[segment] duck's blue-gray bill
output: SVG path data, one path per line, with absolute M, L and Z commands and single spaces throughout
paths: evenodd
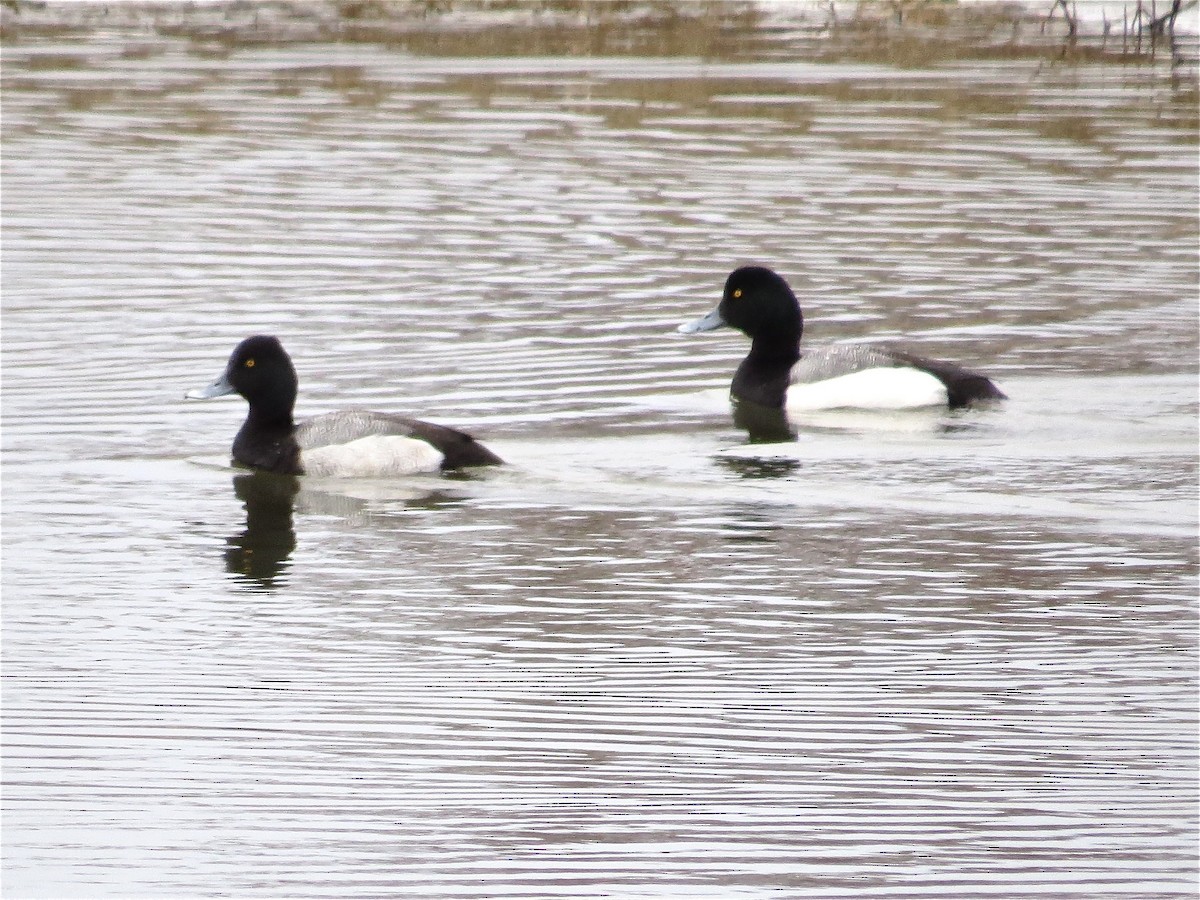
M 712 312 L 694 321 L 680 325 L 677 329 L 678 333 L 689 334 L 711 331 L 726 326 L 727 324 L 720 314 L 718 309 L 714 309 Z
M 209 399 L 233 393 L 235 389 L 230 383 L 224 374 L 219 379 L 206 387 L 190 390 L 185 393 L 185 399 Z

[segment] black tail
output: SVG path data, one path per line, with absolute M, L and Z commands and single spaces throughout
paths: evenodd
M 978 402 L 1004 400 L 1008 397 L 986 376 L 950 362 L 927 359 L 900 351 L 894 353 L 897 357 L 914 366 L 935 376 L 945 385 L 948 395 L 948 404 L 950 408 L 962 408 Z

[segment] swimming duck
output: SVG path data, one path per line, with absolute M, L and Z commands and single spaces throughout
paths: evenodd
M 734 398 L 776 409 L 807 410 L 846 408 L 897 410 L 937 407 L 960 408 L 979 401 L 1007 399 L 990 378 L 951 362 L 929 359 L 895 349 L 863 344 L 842 344 L 800 351 L 804 320 L 796 296 L 782 276 L 765 267 L 749 266 L 736 269 L 728 276 L 719 306 L 708 315 L 679 327 L 678 332 L 690 334 L 731 326 L 745 333 L 752 340 L 751 349 L 734 374 L 731 391 Z
M 501 459 L 466 433 L 443 426 L 397 415 L 361 410 L 349 410 L 324 414 L 297 422 L 292 417 L 299 382 L 292 361 L 276 337 L 259 335 L 246 338 L 235 348 L 221 377 L 209 386 L 185 393 L 188 399 L 207 399 L 237 392 L 250 404 L 248 414 L 232 445 L 233 460 L 244 466 L 283 474 L 340 477 L 385 477 L 502 463 Z

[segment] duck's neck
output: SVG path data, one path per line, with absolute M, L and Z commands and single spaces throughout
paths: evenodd
M 730 392 L 737 398 L 774 409 L 781 409 L 785 406 L 787 389 L 790 383 L 791 369 L 800 358 L 797 341 L 770 341 L 759 338 L 753 341 L 750 352 L 737 369 Z
M 247 423 L 252 423 L 262 429 L 276 429 L 290 431 L 294 426 L 292 407 L 290 403 L 286 408 L 271 410 L 251 403 L 249 407 Z
M 252 404 L 245 422 L 235 438 L 232 450 L 234 458 L 243 465 L 280 473 L 300 474 L 299 451 L 294 435 L 294 422 L 290 406 L 282 411 L 267 411 Z

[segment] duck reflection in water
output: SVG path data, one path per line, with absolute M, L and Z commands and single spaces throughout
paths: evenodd
M 296 544 L 294 517 L 296 511 L 340 518 L 349 523 L 388 522 L 398 509 L 435 511 L 458 506 L 465 502 L 460 494 L 442 487 L 431 488 L 402 482 L 334 483 L 318 487 L 305 484 L 301 477 L 254 470 L 233 477 L 234 492 L 246 510 L 245 529 L 227 539 L 224 554 L 226 570 L 245 591 L 270 592 L 284 586 Z M 472 481 L 475 476 L 466 472 L 445 474 L 441 480 Z
M 228 539 L 225 554 L 226 570 L 248 590 L 259 592 L 271 591 L 278 587 L 282 576 L 286 571 L 297 541 L 293 524 L 294 501 L 299 489 L 299 478 L 263 472 L 235 475 L 233 482 L 235 494 L 243 502 L 246 512 L 246 529 Z
M 733 397 L 731 399 L 733 422 L 739 428 L 746 431 L 751 444 L 780 443 L 793 442 L 797 440 L 797 433 L 789 421 L 784 410 Z
M 790 417 L 784 409 L 767 406 L 733 396 L 731 400 L 732 417 L 735 425 L 747 433 L 749 443 L 753 445 L 797 442 L 799 434 L 827 433 L 890 434 L 907 434 L 948 435 L 975 431 L 986 426 L 986 421 L 971 416 L 969 409 L 944 410 L 936 409 L 893 411 L 842 409 L 811 411 Z
M 778 444 L 798 441 L 797 432 L 789 422 L 783 410 L 732 397 L 731 404 L 734 425 L 746 432 L 750 445 Z M 720 464 L 738 476 L 759 479 L 785 478 L 797 472 L 801 466 L 800 460 L 788 457 L 722 456 L 718 458 Z

